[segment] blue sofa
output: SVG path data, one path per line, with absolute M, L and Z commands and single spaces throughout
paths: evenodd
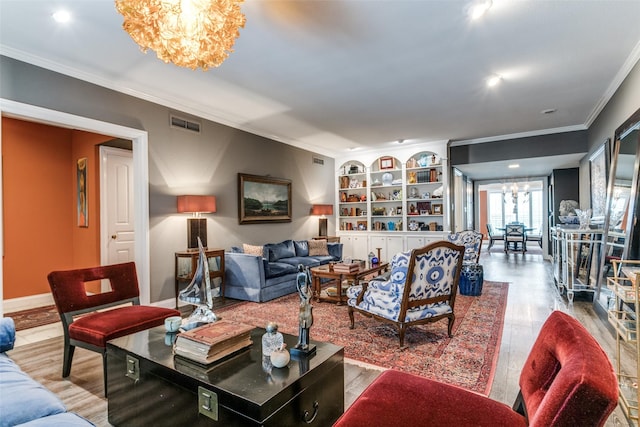
M 241 248 L 233 248 L 231 252 L 225 252 L 225 296 L 230 298 L 258 302 L 268 301 L 297 291 L 296 286 L 297 269 L 299 264 L 309 267 L 317 266 L 342 259 L 342 243 L 327 243 L 327 255 L 309 255 L 309 245 L 307 240 L 286 240 L 279 243 L 264 244 L 262 256 L 243 253 Z
M 66 408 L 60 399 L 21 370 L 6 353 L 13 348 L 15 340 L 15 326 L 12 318 L 6 317 L 0 319 L 0 427 L 17 426 L 27 426 L 31 427 L 44 426 L 86 427 L 95 425 L 73 413 L 67 412 Z

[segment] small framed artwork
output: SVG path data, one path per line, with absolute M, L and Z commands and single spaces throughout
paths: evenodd
M 428 211 L 426 210 L 421 210 L 420 213 L 420 215 L 429 215 Z
M 384 156 L 386 157 L 380 157 L 379 160 L 379 169 L 381 170 L 394 169 L 395 167 L 395 163 L 394 158 L 389 156 Z
M 88 227 L 88 218 L 87 195 L 87 157 L 78 159 L 77 164 L 77 223 L 78 227 Z
M 433 213 L 437 215 L 440 214 L 442 214 L 442 205 L 433 205 Z

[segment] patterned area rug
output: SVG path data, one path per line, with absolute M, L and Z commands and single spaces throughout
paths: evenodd
M 393 368 L 431 378 L 488 395 L 490 390 L 500 345 L 509 283 L 484 281 L 482 296 L 478 297 L 457 295 L 455 305 L 456 319 L 453 330 L 454 338 L 447 338 L 447 320 L 408 328 L 405 339 L 405 347 L 400 350 L 397 328 L 360 315 L 355 312 L 355 329 L 349 329 L 348 307 L 326 302 L 313 302 L 314 323 L 310 332 L 311 340 L 326 341 L 345 348 L 345 357 L 386 368 Z M 297 293 L 264 303 L 247 302 L 217 310 L 216 314 L 223 318 L 263 327 L 270 321 L 278 322 L 280 332 L 298 336 L 297 306 L 299 301 Z
M 49 306 L 46 306 L 9 313 L 5 313 L 5 317 L 12 317 L 15 323 L 17 331 L 23 330 L 35 327 L 55 323 L 61 320 L 54 304 Z

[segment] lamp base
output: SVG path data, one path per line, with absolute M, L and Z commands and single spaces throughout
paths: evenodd
M 327 231 L 328 227 L 327 222 L 328 224 L 328 219 L 326 218 L 319 218 L 319 229 L 318 236 L 323 237 L 328 235 Z
M 187 229 L 188 246 L 186 247 L 189 249 L 198 249 L 198 238 L 199 236 L 203 247 L 207 248 L 207 222 L 206 218 L 188 218 Z

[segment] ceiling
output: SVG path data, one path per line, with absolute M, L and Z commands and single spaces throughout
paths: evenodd
M 401 139 L 408 145 L 431 141 L 452 141 L 457 144 L 512 135 L 540 134 L 587 128 L 640 56 L 640 0 L 555 1 L 493 1 L 493 6 L 480 20 L 471 21 L 467 13 L 471 2 L 452 0 L 247 0 L 241 7 L 247 19 L 231 54 L 220 67 L 206 71 L 185 69 L 158 60 L 152 51 L 144 54 L 121 27 L 122 19 L 111 0 L 0 0 L 0 53 L 27 62 L 156 102 L 175 109 L 332 157 L 342 157 L 361 150 L 391 148 Z M 50 17 L 61 6 L 72 12 L 72 21 L 62 26 Z M 496 87 L 487 87 L 487 78 L 498 73 L 503 79 Z M 472 165 L 467 173 L 478 180 L 488 176 Z M 552 161 L 534 161 L 531 166 L 546 165 L 548 174 Z M 562 164 L 578 160 L 565 156 L 554 160 Z M 521 164 L 520 173 L 534 175 Z

